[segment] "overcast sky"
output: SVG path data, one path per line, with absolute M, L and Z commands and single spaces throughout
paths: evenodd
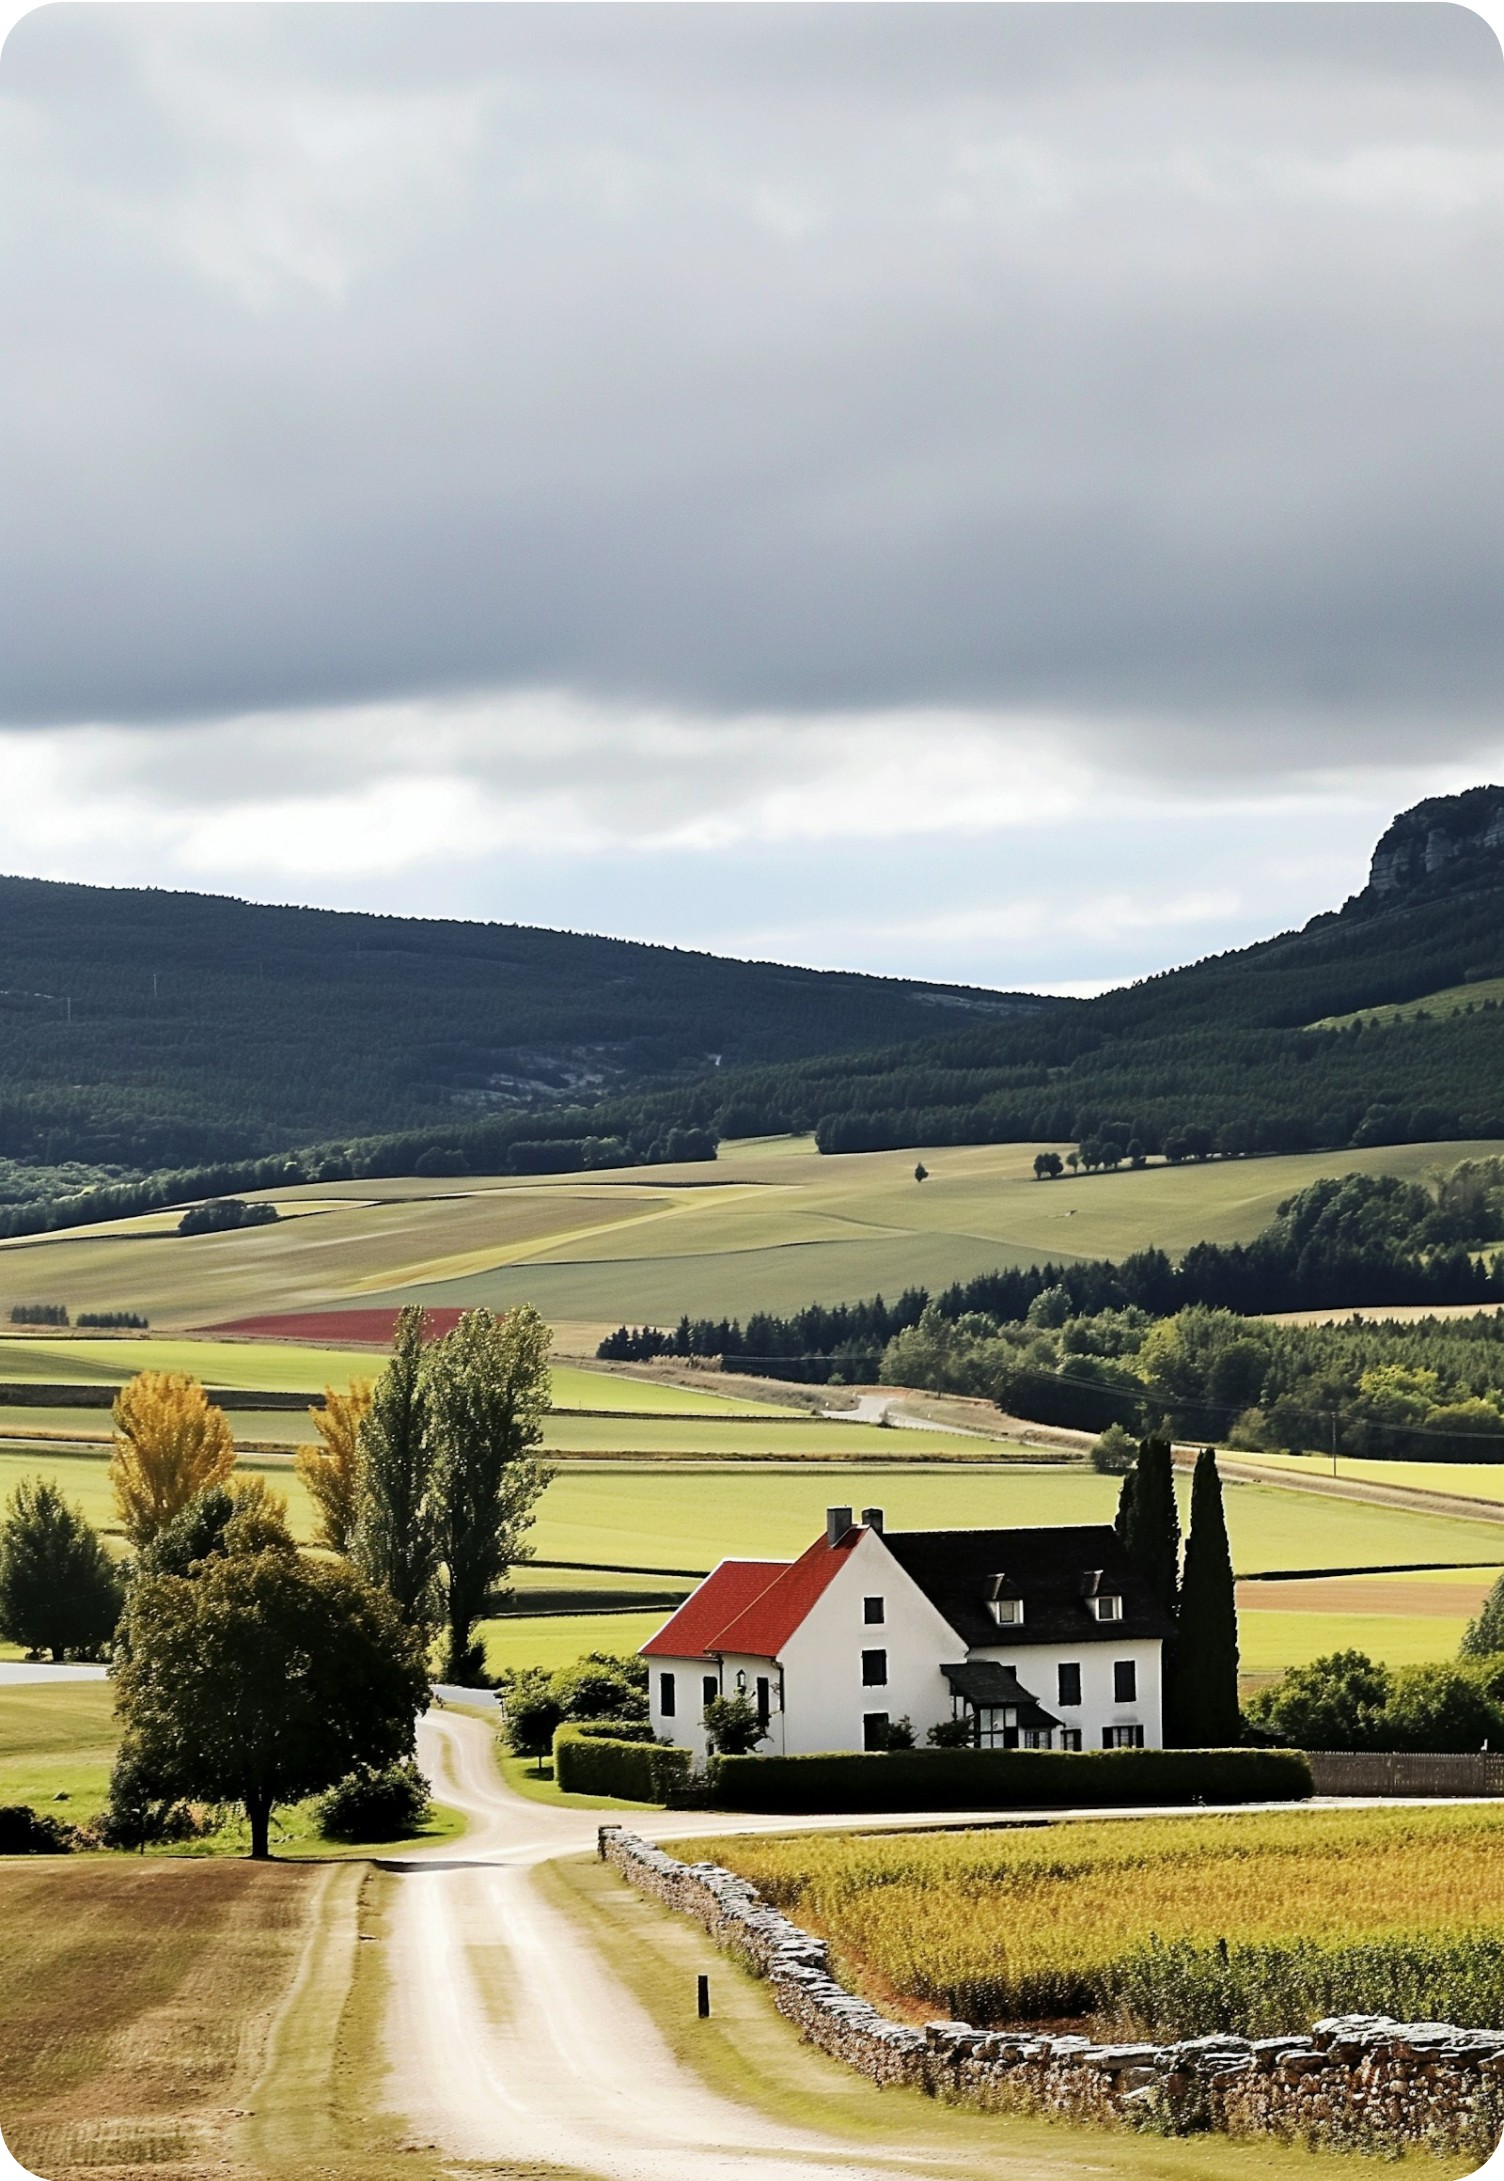
M 827 964 L 1066 990 L 1137 974 L 1296 922 L 1354 890 L 1389 813 L 1424 794 L 1503 776 L 1504 58 L 1481 18 L 1453 5 L 59 6 L 24 19 L 0 64 L 0 869 L 394 910 L 504 917 Z

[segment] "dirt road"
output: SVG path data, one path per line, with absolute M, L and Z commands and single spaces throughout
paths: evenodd
M 595 1814 L 546 1808 L 507 1791 L 490 1760 L 491 1734 L 481 1723 L 439 1713 L 423 1723 L 420 1756 L 444 1799 L 466 1810 L 471 1826 L 459 1858 L 413 1857 L 401 1879 L 392 1937 L 391 2098 L 421 2139 L 454 2156 L 492 2161 L 536 2161 L 613 2181 L 826 2181 L 882 2181 L 933 2170 L 897 2159 L 875 2162 L 836 2141 L 779 2125 L 714 2093 L 674 2057 L 653 2020 L 539 1883 L 539 1864 L 595 1845 Z M 669 1828 L 683 1834 L 694 1822 L 678 1814 Z

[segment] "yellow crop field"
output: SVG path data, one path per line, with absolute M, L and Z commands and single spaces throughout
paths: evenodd
M 1356 1171 L 1420 1176 L 1436 1165 L 1504 1150 L 1497 1142 L 1427 1144 L 1082 1175 L 1042 1185 L 1033 1178 L 1034 1143 L 820 1157 L 807 1137 L 727 1143 L 716 1163 L 539 1177 L 321 1184 L 267 1193 L 280 1209 L 301 1214 L 267 1226 L 190 1238 L 136 1221 L 0 1242 L 0 1318 L 14 1301 L 55 1301 L 79 1309 L 137 1309 L 171 1332 L 250 1314 L 415 1300 L 438 1304 L 533 1302 L 552 1322 L 594 1327 L 779 1309 L 967 1278 L 1000 1265 L 1118 1255 L 1153 1242 L 1175 1255 L 1197 1240 L 1246 1241 L 1268 1222 L 1282 1198 L 1324 1175 Z M 929 1178 L 913 1180 L 921 1158 Z
M 1359 2010 L 1485 2026 L 1504 2020 L 1504 1813 L 1486 1808 L 1341 1811 L 1314 1810 L 1057 1824 L 1030 1830 L 896 1836 L 830 1834 L 696 1841 L 691 1851 L 740 1872 L 796 1921 L 829 1937 L 844 1976 L 883 2001 L 991 2025 L 1082 2018 L 1115 2032 L 1186 2035 L 1229 2029 L 1257 2035 L 1302 2029 L 1324 2014 Z

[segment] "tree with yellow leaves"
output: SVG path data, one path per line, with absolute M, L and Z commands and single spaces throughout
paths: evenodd
M 116 1508 L 128 1539 L 141 1549 L 201 1491 L 226 1479 L 235 1461 L 232 1431 L 224 1412 L 209 1402 L 201 1383 L 186 1373 L 144 1371 L 122 1387 L 112 1407 L 116 1442 L 110 1470 Z
M 324 1407 L 308 1411 L 323 1444 L 299 1448 L 295 1460 L 296 1469 L 315 1504 L 320 1518 L 315 1543 L 333 1552 L 347 1556 L 353 1544 L 360 1503 L 361 1466 L 360 1426 L 372 1402 L 371 1383 L 356 1379 L 344 1394 L 326 1386 Z

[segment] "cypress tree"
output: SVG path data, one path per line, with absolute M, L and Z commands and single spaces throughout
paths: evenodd
M 1215 1748 L 1233 1745 L 1241 1738 L 1241 1718 L 1238 1694 L 1238 1639 L 1233 1570 L 1225 1522 L 1221 1484 L 1213 1449 L 1199 1453 L 1193 1477 L 1190 1525 L 1180 1599 L 1180 1639 L 1177 1650 L 1173 1708 L 1176 1738 L 1183 1746 Z
M 353 1558 L 361 1573 L 392 1596 L 410 1627 L 428 1627 L 432 1622 L 439 1550 L 435 1498 L 435 1450 L 431 1428 L 428 1361 L 424 1351 L 425 1313 L 419 1305 L 402 1308 L 394 1335 L 392 1359 L 378 1379 L 358 1433 L 361 1456 L 361 1486 Z
M 1177 1609 L 1180 1529 L 1174 1489 L 1171 1448 L 1169 1440 L 1150 1438 L 1140 1443 L 1136 1465 L 1123 1479 L 1115 1528 L 1122 1545 L 1163 1610 L 1173 1618 Z

